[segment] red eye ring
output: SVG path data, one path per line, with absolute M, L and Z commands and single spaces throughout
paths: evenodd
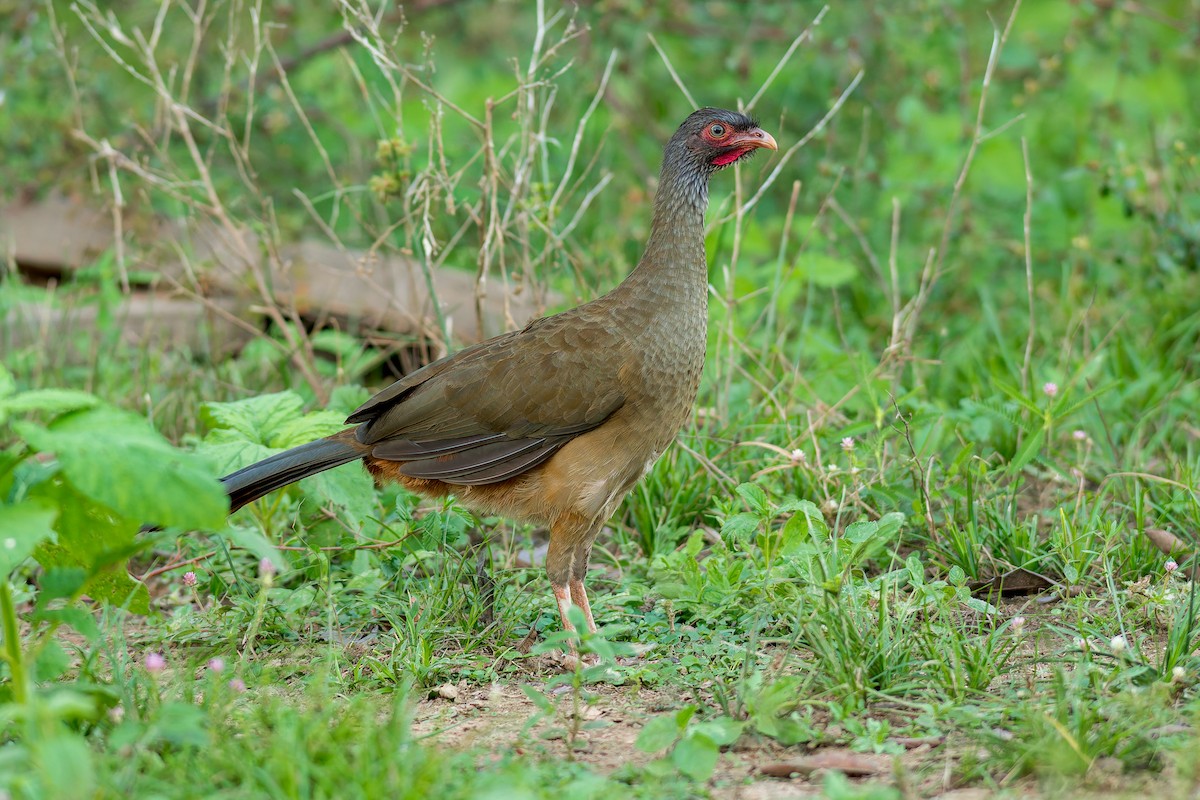
M 726 127 L 720 123 L 713 123 L 709 128 L 709 134 L 714 138 L 721 139 L 728 133 Z

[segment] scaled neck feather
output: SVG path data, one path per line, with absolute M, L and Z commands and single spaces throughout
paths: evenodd
M 661 301 L 678 302 L 695 298 L 697 286 L 704 293 L 707 285 L 707 267 L 704 251 L 704 225 L 708 199 L 708 171 L 690 159 L 668 153 L 664 161 L 654 205 L 654 214 L 649 238 L 639 264 L 622 285 L 650 295 Z

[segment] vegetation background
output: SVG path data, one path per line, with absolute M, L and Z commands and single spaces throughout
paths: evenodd
M 1200 167 L 1200 7 L 1195 0 L 807 3 L 419 0 L 402 8 L 357 2 L 0 2 L 0 198 L 29 200 L 56 192 L 110 204 L 120 244 L 48 292 L 9 258 L 0 288 L 0 313 L 34 301 L 96 308 L 97 329 L 10 347 L 0 355 L 0 576 L 2 630 L 0 787 L 9 797 L 684 796 L 1189 796 L 1196 782 L 1199 643 L 1191 555 L 1200 521 Z M 709 364 L 695 421 L 614 518 L 592 577 L 603 634 L 580 645 L 606 657 L 602 667 L 556 677 L 525 650 L 555 615 L 537 565 L 541 534 L 371 486 L 353 466 L 306 482 L 225 521 L 216 474 L 338 427 L 344 414 L 401 366 L 454 346 L 454 331 L 441 314 L 406 336 L 312 324 L 275 297 L 283 244 L 312 238 L 412 260 L 414 281 L 457 268 L 562 308 L 612 287 L 641 253 L 662 143 L 693 106 L 750 107 L 782 147 L 714 180 L 709 245 L 712 291 Z M 156 270 L 155 219 L 216 229 L 234 248 L 265 322 L 236 357 L 122 344 L 121 298 L 149 283 L 195 298 L 211 265 L 184 240 L 169 255 L 189 265 L 181 277 Z M 1007 574 L 1006 596 L 986 589 Z M 169 527 L 138 535 L 146 519 Z

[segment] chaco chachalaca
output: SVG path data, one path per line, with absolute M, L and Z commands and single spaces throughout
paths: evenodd
M 639 264 L 617 288 L 593 301 L 459 351 L 405 376 L 364 403 L 346 421 L 352 428 L 274 456 L 222 478 L 234 511 L 271 491 L 318 472 L 360 459 L 377 481 L 393 480 L 422 495 L 438 498 L 452 493 L 469 509 L 549 526 L 550 540 L 546 566 L 564 628 L 574 630 L 566 614 L 572 603 L 581 609 L 589 631 L 596 631 L 584 584 L 592 542 L 624 496 L 662 454 L 684 424 L 695 402 L 706 350 L 708 280 L 704 246 L 704 228 L 709 176 L 762 148 L 777 149 L 775 140 L 746 115 L 707 107 L 691 114 L 666 144 L 649 240 Z

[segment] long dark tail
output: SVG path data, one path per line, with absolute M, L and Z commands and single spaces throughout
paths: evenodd
M 290 449 L 221 478 L 230 499 L 230 514 L 272 491 L 321 472 L 361 458 L 368 454 L 369 447 L 357 442 L 352 429 Z

